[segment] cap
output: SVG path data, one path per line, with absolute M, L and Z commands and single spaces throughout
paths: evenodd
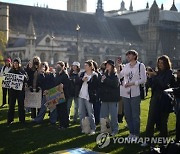
M 15 62 L 19 62 L 17 63 L 21 64 L 21 59 L 20 58 L 16 58 L 12 61 Z
M 73 62 L 72 65 L 80 67 L 80 63 L 78 62 Z
M 113 66 L 114 68 L 115 66 L 115 64 L 113 60 L 107 60 L 106 65 L 109 64 Z

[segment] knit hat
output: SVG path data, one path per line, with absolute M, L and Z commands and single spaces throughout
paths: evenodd
M 7 58 L 6 61 L 7 62 L 11 63 L 11 59 L 9 58 Z
M 113 60 L 107 60 L 107 61 L 105 65 L 109 64 L 114 67 L 115 67 L 115 64 Z
M 78 62 L 73 62 L 73 64 L 71 65 L 79 67 L 80 69 L 80 63 Z
M 21 60 L 18 56 L 18 58 L 16 58 L 12 61 L 15 62 L 19 62 L 17 63 L 21 64 Z

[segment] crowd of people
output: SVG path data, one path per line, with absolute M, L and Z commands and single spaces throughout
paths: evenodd
M 18 110 L 19 120 L 21 123 L 25 123 L 25 106 L 24 108 L 25 91 L 26 87 L 32 92 L 38 92 L 42 89 L 42 100 L 40 109 L 30 108 L 32 121 L 35 123 L 40 123 L 42 122 L 47 111 L 45 104 L 47 91 L 56 86 L 62 84 L 65 97 L 65 102 L 56 105 L 56 109 L 49 113 L 50 121 L 51 125 L 56 125 L 56 122 L 59 121 L 59 129 L 62 130 L 69 128 L 70 114 L 73 101 L 74 103 L 74 108 L 73 123 L 79 123 L 81 127 L 82 133 L 84 133 L 83 125 L 82 122 L 87 116 L 89 120 L 90 130 L 89 134 L 93 135 L 96 131 L 96 127 L 99 123 L 102 128 L 102 121 L 105 120 L 109 121 L 109 126 L 111 129 L 111 135 L 114 136 L 118 133 L 119 129 L 118 122 L 122 122 L 124 116 L 129 130 L 129 138 L 138 138 L 140 135 L 140 105 L 142 97 L 144 97 L 148 91 L 148 88 L 151 88 L 151 97 L 146 129 L 146 136 L 151 137 L 154 135 L 154 126 L 160 131 L 160 136 L 164 137 L 168 136 L 168 129 L 167 125 L 169 115 L 175 107 L 177 116 L 180 120 L 180 94 L 179 90 L 180 84 L 180 70 L 177 70 L 177 77 L 174 77 L 171 66 L 170 60 L 168 56 L 164 55 L 157 59 L 157 67 L 155 70 L 149 67 L 138 61 L 138 52 L 134 50 L 130 50 L 126 52 L 127 64 L 123 64 L 120 56 L 116 61 L 110 60 L 103 62 L 99 69 L 97 63 L 92 60 L 86 60 L 83 67 L 81 67 L 79 62 L 73 62 L 70 68 L 66 68 L 66 63 L 59 60 L 53 68 L 49 66 L 47 62 L 41 62 L 40 58 L 36 56 L 24 67 L 21 66 L 21 59 L 17 58 L 12 61 L 10 58 L 6 59 L 5 64 L 1 70 L 1 76 L 5 73 L 11 73 L 23 75 L 25 77 L 22 90 L 18 90 L 2 88 L 3 97 L 2 108 L 8 102 L 9 106 L 8 110 L 7 123 L 9 125 L 13 124 L 16 99 L 18 103 Z M 163 91 L 169 88 L 174 88 L 174 94 L 177 102 L 174 108 L 169 100 L 167 94 Z M 176 130 L 180 129 L 180 125 L 177 119 Z M 179 141 L 180 137 L 179 132 L 177 131 L 176 137 Z M 8 101 L 5 99 L 8 93 Z

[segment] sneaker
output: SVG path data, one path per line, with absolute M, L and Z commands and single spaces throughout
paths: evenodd
M 0 108 L 4 108 L 6 105 L 6 104 L 4 104 L 0 106 L 2 107 Z
M 134 137 L 134 135 L 133 134 L 129 134 L 128 138 L 130 138 L 130 139 Z
M 59 130 L 65 130 L 67 128 L 63 127 L 58 127 Z
M 110 135 L 113 137 L 116 136 L 117 133 L 116 132 L 112 132 Z
M 145 142 L 141 144 L 141 147 L 145 147 L 149 146 L 149 144 Z
M 84 134 L 85 133 L 82 129 L 81 133 Z
M 95 131 L 93 130 L 91 130 L 90 135 L 94 135 L 95 133 Z

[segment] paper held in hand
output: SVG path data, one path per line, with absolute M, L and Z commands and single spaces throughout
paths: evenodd
M 57 86 L 53 88 L 52 88 L 49 90 L 48 91 L 46 95 L 46 101 L 45 105 L 50 111 L 51 112 L 55 109 L 57 104 L 63 103 L 65 102 L 65 98 L 63 89 L 63 85 L 61 84 Z
M 42 90 L 39 90 L 39 92 L 31 92 L 28 87 L 27 89 L 26 87 L 25 91 L 25 95 L 24 106 L 28 108 L 28 107 L 31 108 L 41 108 L 42 94 Z
M 9 89 L 11 88 L 15 90 L 19 90 L 21 91 L 23 87 L 24 79 L 24 75 L 10 73 L 6 73 L 3 75 L 2 86 L 3 88 L 7 88 Z

